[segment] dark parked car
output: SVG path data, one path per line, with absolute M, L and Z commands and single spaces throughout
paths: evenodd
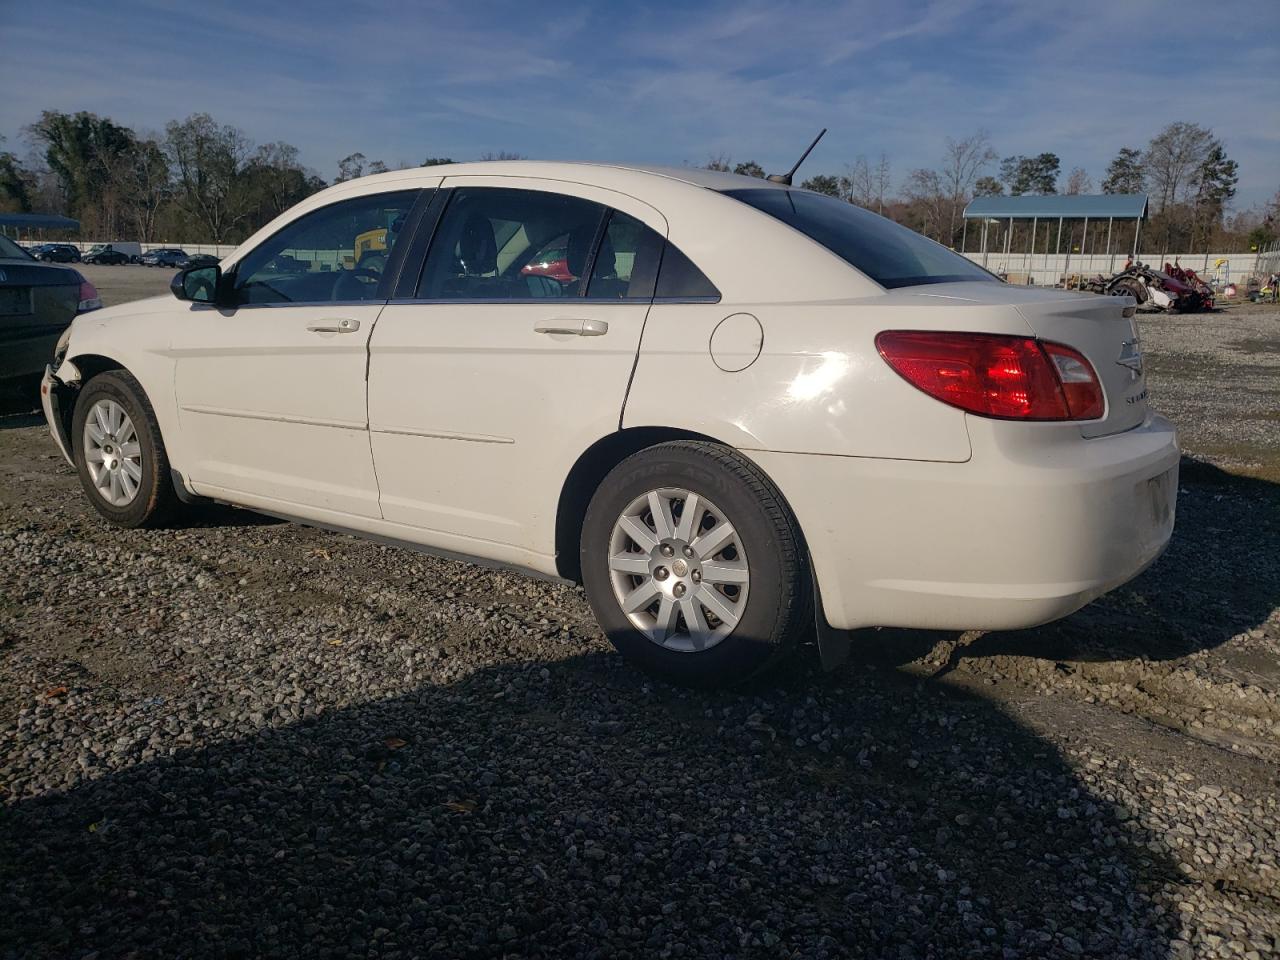
M 41 261 L 48 262 L 80 262 L 81 256 L 78 248 L 70 244 L 44 243 L 30 249 L 31 254 Z
M 218 265 L 220 261 L 218 257 L 212 255 L 196 253 L 188 256 L 177 265 L 181 269 L 187 269 L 195 267 L 212 266 Z
M 102 307 L 97 290 L 75 269 L 38 262 L 34 257 L 6 237 L 0 236 L 0 393 L 6 397 L 35 390 L 45 366 L 51 361 L 58 339 L 77 314 Z
M 188 256 L 181 248 L 159 248 L 143 253 L 138 261 L 142 264 L 149 266 L 177 268 Z
M 139 248 L 137 243 L 123 244 L 104 243 L 94 245 L 83 255 L 83 262 L 87 264 L 121 265 L 136 261 L 138 254 Z M 125 249 L 126 246 L 133 249 Z

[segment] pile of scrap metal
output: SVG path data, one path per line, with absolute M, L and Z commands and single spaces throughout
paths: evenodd
M 1132 296 L 1140 308 L 1169 312 L 1191 312 L 1208 311 L 1214 308 L 1214 290 L 1192 270 L 1166 263 L 1163 271 L 1156 270 L 1144 263 L 1131 262 L 1122 270 L 1109 278 L 1098 275 L 1092 278 L 1072 277 L 1064 284 L 1070 287 L 1113 296 Z

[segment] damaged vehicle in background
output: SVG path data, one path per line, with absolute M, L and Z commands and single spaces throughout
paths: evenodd
M 625 657 L 648 671 L 687 685 L 733 684 L 765 672 L 816 626 L 824 661 L 837 659 L 853 628 L 1016 629 L 1059 619 L 1138 574 L 1159 556 L 1173 532 L 1179 453 L 1172 425 L 1149 408 L 1132 298 L 1005 285 L 962 256 L 854 205 L 774 181 L 701 170 L 504 161 L 440 166 L 348 181 L 308 198 L 254 235 L 221 262 L 175 275 L 171 295 L 80 317 L 61 341 L 41 387 L 50 430 L 96 511 L 124 528 L 163 524 L 188 502 L 208 498 L 360 536 L 582 583 L 601 627 Z M 386 231 L 380 258 L 356 260 L 357 238 Z

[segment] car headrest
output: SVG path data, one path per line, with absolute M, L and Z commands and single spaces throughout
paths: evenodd
M 497 250 L 492 225 L 488 218 L 478 214 L 470 214 L 464 222 L 462 231 L 458 241 L 457 250 L 463 273 L 470 276 L 479 276 L 496 272 L 497 266 Z

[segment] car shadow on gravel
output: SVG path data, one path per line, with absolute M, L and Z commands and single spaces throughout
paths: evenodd
M 169 530 L 193 530 L 240 527 L 257 527 L 283 525 L 289 522 L 276 517 L 212 501 L 202 501 L 186 506 L 172 522 L 166 525 Z
M 327 711 L 316 718 L 240 733 L 230 740 L 87 776 L 68 791 L 10 802 L 0 821 L 0 957 L 655 957 L 972 957 L 1167 957 L 1174 929 L 1146 892 L 1177 877 L 1171 861 L 1126 812 L 1090 792 L 1057 751 L 986 700 L 866 664 L 820 683 L 811 666 L 792 664 L 754 694 L 688 693 L 645 681 L 609 654 L 490 667 L 448 684 L 423 686 L 404 696 Z
M 1065 619 L 1029 630 L 985 633 L 966 643 L 953 631 L 880 631 L 865 635 L 860 655 L 881 662 L 905 663 L 925 656 L 940 643 L 950 651 L 944 670 L 954 667 L 960 660 L 1008 656 L 1057 661 L 1172 660 L 1217 647 L 1242 632 L 1263 625 L 1280 604 L 1280 484 L 1226 472 L 1206 462 L 1185 457 L 1181 463 L 1177 523 L 1168 551 L 1144 574 Z

